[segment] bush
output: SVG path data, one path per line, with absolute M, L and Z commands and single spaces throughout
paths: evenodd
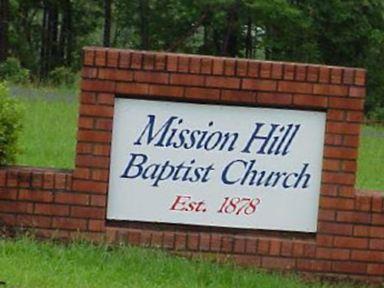
M 18 146 L 18 138 L 21 130 L 22 124 L 21 126 L 22 109 L 21 104 L 16 100 L 11 98 L 9 94 L 9 90 L 4 83 L 0 83 L 0 166 L 11 164 L 15 162 L 15 158 L 19 151 Z
M 76 79 L 76 76 L 70 68 L 64 67 L 58 67 L 51 71 L 48 76 L 49 81 L 52 85 L 59 86 L 63 85 L 68 86 L 70 86 L 74 84 Z
M 0 80 L 3 81 L 8 81 L 12 83 L 19 84 L 24 84 L 28 82 L 30 77 L 30 72 L 28 69 L 22 68 L 19 60 L 11 57 L 12 58 L 6 58 L 8 59 L 4 62 L 0 64 Z

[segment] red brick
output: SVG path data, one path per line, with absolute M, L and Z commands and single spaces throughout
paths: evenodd
M 74 191 L 78 191 L 94 193 L 101 194 L 106 193 L 107 185 L 107 184 L 103 182 L 99 182 L 80 180 L 74 180 L 73 185 L 73 187 Z
M 379 225 L 384 226 L 384 215 L 382 214 L 371 214 L 372 216 L 372 224 L 375 225 Z
M 224 59 L 220 58 L 213 58 L 213 74 L 216 75 L 223 75 L 224 69 Z
M 295 65 L 291 64 L 284 64 L 284 69 L 283 78 L 286 80 L 294 80 L 295 74 Z
M 178 85 L 197 86 L 204 86 L 205 81 L 205 77 L 200 75 L 182 74 L 171 74 L 171 76 L 170 83 L 173 85 Z
M 353 225 L 351 224 L 344 224 L 328 222 L 324 222 L 320 221 L 318 227 L 318 231 L 322 233 L 328 233 L 334 235 L 352 235 L 353 227 Z M 341 246 L 341 248 L 346 248 L 342 246 Z
M 349 85 L 354 84 L 354 69 L 350 68 L 344 68 L 343 79 L 343 84 L 345 84 Z
M 17 224 L 21 227 L 43 228 L 49 228 L 51 227 L 51 223 L 52 221 L 50 216 L 27 215 L 17 215 Z
M 276 91 L 277 86 L 277 82 L 272 80 L 268 80 L 250 79 L 243 79 L 242 88 L 245 89 L 249 90 L 268 91 Z
M 332 210 L 328 210 L 320 209 L 318 216 L 318 219 L 322 221 L 334 221 L 336 217 L 336 212 Z
M 384 276 L 384 264 L 368 264 L 367 273 L 371 275 L 378 275 L 382 277 L 383 274 Z
M 375 251 L 363 250 L 353 250 L 351 255 L 351 259 L 354 260 L 358 261 L 371 262 L 380 262 L 384 263 L 384 252 Z
M 272 105 L 290 105 L 292 102 L 292 96 L 291 94 L 279 93 L 258 93 L 257 96 L 257 101 L 259 104 Z
M 329 107 L 332 108 L 340 109 L 355 110 L 362 110 L 363 108 L 363 102 L 361 99 L 341 98 L 330 98 L 329 101 Z
M 117 94 L 134 95 L 147 95 L 149 91 L 149 85 L 144 83 L 117 83 L 116 88 L 116 92 Z
M 333 184 L 326 184 L 324 183 L 321 187 L 321 195 L 326 196 L 337 196 L 338 194 L 338 189 L 339 185 Z
M 372 199 L 372 211 L 375 212 L 383 212 L 384 210 L 384 204 L 383 206 L 384 196 L 383 198 L 381 193 L 378 195 L 374 195 Z
M 234 240 L 233 237 L 222 237 L 222 241 L 221 252 L 226 253 L 232 253 L 233 251 L 234 244 Z
M 327 120 L 342 121 L 344 121 L 346 113 L 344 110 L 338 110 L 328 109 L 327 112 Z
M 185 88 L 176 86 L 158 85 L 150 85 L 149 90 L 149 95 L 158 96 L 164 96 L 172 98 L 182 98 L 184 95 L 184 89 Z
M 357 162 L 356 160 L 352 160 L 350 161 L 343 161 L 341 167 L 343 172 L 345 172 L 356 173 L 357 169 Z
M 245 253 L 246 245 L 246 239 L 244 238 L 237 237 L 234 241 L 234 253 L 241 253 L 239 254 Z
M 136 71 L 134 75 L 134 78 L 136 82 L 154 83 L 159 84 L 168 84 L 169 82 L 169 75 L 168 73 L 158 72 L 152 72 Z
M 339 68 L 332 68 L 331 71 L 331 83 L 336 84 L 340 84 L 342 83 L 343 69 Z
M 313 89 L 313 93 L 315 94 L 331 96 L 347 96 L 348 94 L 348 88 L 347 86 L 337 85 L 317 84 L 314 84 Z
M 326 146 L 324 150 L 324 156 L 328 158 L 336 159 L 340 159 L 353 160 L 357 158 L 357 150 L 353 148 L 339 147 L 334 147 Z
M 112 118 L 113 116 L 114 111 L 113 107 L 101 105 L 81 105 L 80 108 L 80 115 L 83 116 L 88 116 L 107 117 Z
M 235 60 L 229 59 L 225 59 L 224 65 L 224 74 L 228 76 L 234 76 L 236 72 L 236 64 Z
M 200 73 L 201 59 L 201 58 L 197 56 L 195 57 L 191 57 L 190 59 L 190 63 L 189 72 L 191 73 L 198 74 Z
M 90 203 L 92 206 L 101 207 L 105 208 L 106 206 L 107 199 L 105 195 L 90 195 L 91 199 Z
M 119 65 L 117 65 L 121 68 L 126 69 L 130 68 L 131 60 L 131 51 L 121 51 L 120 54 L 119 61 Z
M 265 268 L 269 268 L 285 270 L 290 270 L 294 268 L 295 268 L 295 260 L 290 258 L 272 257 L 263 257 L 262 260 L 262 267 Z
M 320 67 L 319 80 L 320 83 L 329 83 L 330 79 L 330 68 L 326 67 Z
M 109 50 L 107 53 L 107 66 L 110 67 L 118 67 L 119 57 L 119 51 L 113 50 L 115 51 Z
M 371 209 L 371 203 L 372 197 L 369 195 L 363 195 L 361 194 L 356 196 L 355 207 L 356 210 L 365 211 L 370 211 Z
M 196 233 L 188 233 L 187 236 L 187 246 L 188 250 L 198 250 L 199 244 L 199 235 Z
M 256 96 L 255 92 L 246 91 L 232 90 L 222 90 L 221 100 L 236 103 L 247 103 L 252 104 L 256 103 Z
M 283 64 L 281 63 L 272 63 L 272 69 L 271 78 L 274 79 L 282 79 L 283 73 Z
M 109 177 L 109 171 L 105 169 L 92 169 L 91 174 L 91 179 L 94 180 L 99 181 L 103 181 L 107 182 Z M 107 145 L 108 149 L 110 148 Z
M 306 80 L 307 68 L 305 65 L 296 65 L 296 69 L 295 78 L 296 81 L 304 81 Z
M 312 94 L 313 86 L 313 84 L 304 82 L 299 82 L 283 81 L 279 81 L 278 86 L 278 91 L 282 92 L 295 93 L 308 94 Z
M 349 249 L 331 248 L 323 248 L 319 247 L 316 251 L 316 258 L 324 259 L 339 260 L 349 260 L 350 258 L 350 251 Z
M 365 97 L 366 93 L 366 91 L 365 87 L 350 87 L 349 90 L 349 96 L 354 97 L 361 98 Z
M 366 85 L 366 71 L 362 69 L 356 69 L 355 72 L 355 80 L 354 84 L 359 86 L 363 86 Z
M 318 247 L 333 247 L 334 236 L 332 235 L 317 234 L 316 241 L 316 243 Z
M 250 77 L 254 77 L 255 78 L 259 76 L 260 63 L 259 65 L 259 63 L 254 61 L 250 61 L 249 63 L 248 70 L 248 74 L 246 74 Z
M 187 239 L 187 235 L 186 233 L 176 232 L 175 235 L 175 246 L 174 244 L 175 250 L 184 250 L 186 249 Z
M 369 237 L 370 233 L 370 227 L 365 225 L 355 225 L 353 229 L 353 235 L 359 237 Z
M 80 98 L 80 102 L 86 104 L 96 104 L 96 93 L 90 92 L 84 92 L 84 90 L 81 94 Z
M 340 171 L 341 165 L 341 161 L 339 160 L 328 159 L 324 159 L 323 162 L 323 169 L 326 171 L 333 171 L 337 172 Z
M 98 220 L 90 219 L 88 225 L 88 229 L 89 231 L 98 232 L 104 232 L 105 230 L 105 221 L 103 220 Z
M 358 135 L 354 136 L 349 135 L 345 135 L 342 143 L 344 146 L 351 147 L 355 147 L 355 148 L 359 146 L 359 137 Z
M 50 172 L 45 172 L 43 178 L 44 179 L 43 182 L 43 188 L 46 189 L 53 189 L 54 187 L 54 173 Z
M 263 239 L 259 239 L 258 243 L 257 252 L 258 254 L 263 255 L 268 255 L 269 253 L 270 241 Z
M 18 196 L 18 194 L 17 189 L 1 188 L 0 189 L 0 200 L 17 200 Z M 26 199 L 22 196 L 19 196 L 19 199 L 23 200 L 29 200 L 28 198 Z M 22 195 L 22 192 L 26 191 L 29 192 L 28 190 L 20 190 L 20 192 L 18 192 Z M 38 194 L 39 196 L 39 193 L 35 193 Z
M 134 52 L 134 50 L 131 54 L 131 66 L 129 66 L 133 69 L 141 69 L 142 67 L 143 54 L 140 52 Z
M 99 69 L 99 75 L 98 73 L 100 79 L 109 80 L 121 81 L 125 81 L 129 82 L 133 80 L 133 72 L 131 71 L 115 69 L 107 68 L 103 68 L 105 69 Z
M 67 192 L 59 192 L 61 193 L 56 193 L 55 196 L 54 202 L 57 203 L 67 204 L 84 205 L 88 205 L 89 203 L 89 195 L 77 193 Z
M 260 78 L 271 78 L 272 70 L 272 63 L 268 62 L 261 62 L 260 65 Z
M 201 73 L 204 74 L 212 74 L 212 68 L 213 62 L 211 58 L 203 57 L 201 60 Z
M 344 173 L 340 172 L 337 173 L 333 172 L 323 172 L 322 178 L 322 182 L 324 183 L 335 184 L 350 185 L 354 185 L 355 183 L 355 175 L 353 174 Z
M 370 232 L 370 237 L 375 238 L 384 238 L 384 227 L 371 227 Z
M 222 244 L 222 235 L 220 234 L 211 234 L 210 241 L 210 251 L 219 252 L 220 252 Z
M 220 90 L 216 89 L 195 88 L 191 88 L 187 87 L 185 91 L 185 94 L 186 98 L 192 99 L 211 100 L 218 100 L 220 97 Z
M 308 66 L 307 75 L 307 81 L 312 82 L 318 82 L 319 76 L 319 67 L 315 66 Z
M 95 126 L 96 129 L 108 131 L 110 131 L 105 133 L 111 133 L 113 125 L 112 119 L 97 119 Z M 102 132 L 100 131 L 99 131 L 97 132 Z
M 148 70 L 152 70 L 154 69 L 155 59 L 155 55 L 151 53 L 144 53 L 143 56 L 143 69 Z
M 384 239 L 370 239 L 369 242 L 369 248 L 371 249 L 378 250 L 382 250 L 383 252 L 384 248 Z
M 278 256 L 280 255 L 281 245 L 281 241 L 274 239 L 273 238 L 270 242 L 270 246 L 269 255 L 274 256 Z
M 95 52 L 92 50 L 84 49 L 83 52 L 84 50 L 83 59 L 83 65 L 87 65 L 90 66 L 94 65 L 94 60 Z
M 81 218 L 100 219 L 104 219 L 105 217 L 105 209 L 100 207 L 81 207 L 73 206 L 71 209 L 71 216 L 77 218 Z
M 47 215 L 54 216 L 65 216 L 69 215 L 69 207 L 68 205 L 64 205 L 44 204 L 40 204 L 38 202 L 35 206 L 34 213 L 37 214 Z
M 293 100 L 294 98 L 293 102 L 295 105 L 302 106 L 312 107 L 321 108 L 325 108 L 327 107 L 328 99 L 327 97 L 317 96 L 308 95 L 302 94 L 295 94 Z
M 98 130 L 79 130 L 78 133 L 78 141 L 96 142 L 101 143 L 110 143 L 112 136 L 110 132 L 108 131 L 106 132 Z
M 76 158 L 76 167 L 82 167 L 87 168 L 85 167 L 104 168 L 109 168 L 109 164 L 110 160 L 109 157 L 105 157 L 89 155 L 77 155 Z
M 238 89 L 240 86 L 240 80 L 236 78 L 230 77 L 210 76 L 209 75 L 206 79 L 206 86 L 211 87 L 215 87 L 233 89 Z
M 104 50 L 96 50 L 95 61 L 95 65 L 98 66 L 106 66 L 106 51 Z
M 299 270 L 310 271 L 323 272 L 323 273 L 327 272 L 331 270 L 331 261 L 327 261 L 306 259 L 299 259 L 297 262 L 297 267 Z
M 248 73 L 248 61 L 242 60 L 238 59 L 240 60 L 237 60 L 237 64 L 236 75 L 240 77 L 246 77 Z
M 110 145 L 106 144 L 94 144 L 93 147 L 93 154 L 99 156 L 109 156 L 110 154 L 110 149 L 111 149 Z
M 246 254 L 255 254 L 257 253 L 258 245 L 258 240 L 256 239 L 246 239 Z
M 93 127 L 93 118 L 80 116 L 78 122 L 78 127 L 81 128 L 88 129 L 92 129 Z
M 364 119 L 364 113 L 361 111 L 348 111 L 347 114 L 346 120 L 349 122 L 356 122 L 361 123 Z
M 53 193 L 50 191 L 32 190 L 20 189 L 18 199 L 20 200 L 24 200 L 36 202 L 52 202 L 53 200 Z M 14 193 L 12 193 L 16 196 L 18 194 Z M 1 195 L 0 197 L 1 199 Z
M 81 76 L 84 78 L 92 79 L 97 78 L 98 73 L 98 69 L 97 68 L 89 67 L 83 67 L 81 72 Z
M 56 217 L 57 218 L 53 218 L 52 227 L 52 228 L 57 229 L 76 230 L 86 230 L 87 224 L 86 220 L 84 219 L 77 219 L 73 218 L 65 217 L 60 218 Z
M 354 223 L 369 224 L 371 221 L 371 215 L 370 213 L 366 213 L 353 211 L 338 211 L 337 214 L 337 221 L 339 222 Z
M 334 241 L 334 245 L 335 247 L 344 248 L 352 248 L 363 249 L 368 248 L 368 239 L 351 237 L 346 237 L 336 236 Z
M 89 154 L 93 151 L 92 150 L 93 145 L 89 143 L 79 142 L 78 143 L 76 148 L 77 154 Z
M 351 274 L 365 274 L 367 270 L 367 265 L 362 263 L 350 262 L 333 262 L 332 265 L 332 271 L 337 272 L 339 272 Z
M 360 131 L 360 125 L 358 124 L 350 123 L 338 122 L 328 121 L 327 125 L 326 126 L 326 133 L 340 134 L 343 135 L 359 135 Z
M 177 61 L 178 59 L 177 54 L 168 54 L 167 57 L 167 71 L 177 71 Z
M 178 58 L 178 70 L 176 71 L 181 72 L 188 72 L 189 70 L 189 59 L 191 59 L 187 56 L 183 56 L 181 54 Z
M 206 233 L 200 233 L 199 250 L 202 251 L 209 251 L 210 249 L 210 235 Z
M 161 54 L 156 54 L 155 59 L 154 69 L 159 71 L 160 70 L 165 70 L 166 64 L 166 56 Z

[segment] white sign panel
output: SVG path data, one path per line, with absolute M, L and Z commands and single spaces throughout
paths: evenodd
M 304 111 L 168 102 L 116 98 L 114 119 L 107 217 L 112 220 L 121 220 L 202 225 L 238 228 L 312 232 L 317 231 L 317 218 L 322 165 L 325 127 L 325 113 Z

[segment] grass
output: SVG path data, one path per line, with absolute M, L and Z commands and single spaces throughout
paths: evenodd
M 106 246 L 95 246 L 84 243 L 73 243 L 66 246 L 49 242 L 37 242 L 27 237 L 14 240 L 0 240 L 0 280 L 7 283 L 5 287 L 22 288 L 37 287 L 41 288 L 70 287 L 114 288 L 125 287 L 192 287 L 256 287 L 260 288 L 273 287 L 300 288 L 353 287 L 346 284 L 333 285 L 321 283 L 305 283 L 295 276 L 283 275 L 262 272 L 254 269 L 236 267 L 230 264 L 220 265 L 206 261 L 190 260 L 178 257 L 172 257 L 160 251 L 122 246 L 113 248 Z
M 367 126 L 363 128 L 362 135 L 360 141 L 358 164 L 357 187 L 365 189 L 378 190 L 384 191 L 384 179 L 383 175 L 384 169 L 384 127 L 379 127 Z
M 13 87 L 10 92 L 19 98 L 25 106 L 24 127 L 20 140 L 20 147 L 22 152 L 18 157 L 16 162 L 20 165 L 35 166 L 40 167 L 63 168 L 72 169 L 74 166 L 78 104 L 76 90 L 72 89 L 63 89 L 59 90 L 52 88 L 29 88 Z

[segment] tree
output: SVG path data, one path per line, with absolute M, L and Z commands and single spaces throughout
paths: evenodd
M 0 62 L 4 61 L 7 57 L 8 53 L 8 31 L 9 23 L 8 25 L 9 17 L 9 0 L 0 0 Z
M 104 24 L 103 43 L 104 47 L 108 47 L 110 46 L 111 36 L 112 10 L 112 0 L 104 0 Z

